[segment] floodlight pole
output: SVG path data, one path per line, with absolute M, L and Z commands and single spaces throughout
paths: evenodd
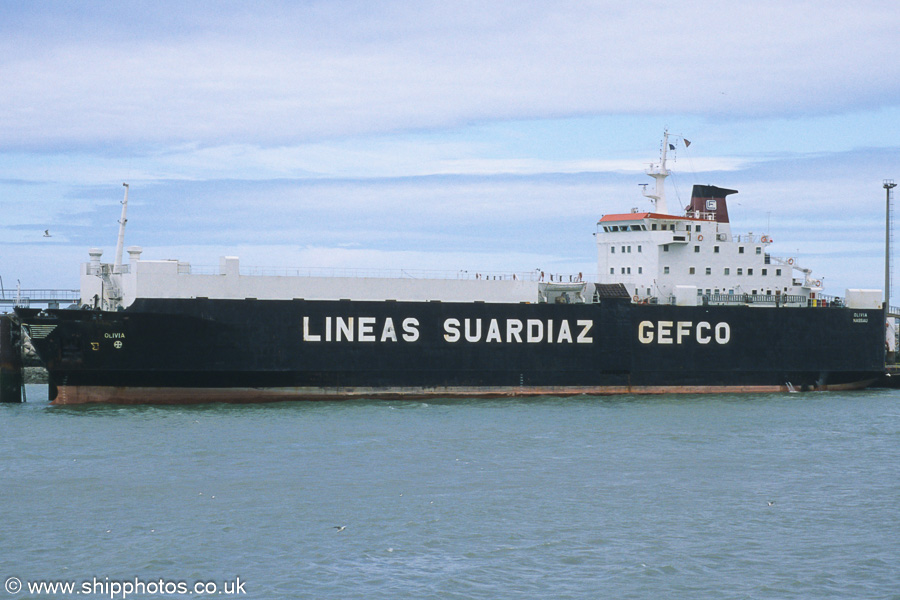
M 887 179 L 883 181 L 883 186 L 886 191 L 886 211 L 885 256 L 885 314 L 890 314 L 890 226 L 890 205 L 891 191 L 897 184 L 892 180 Z

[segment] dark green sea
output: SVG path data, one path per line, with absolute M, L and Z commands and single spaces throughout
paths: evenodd
M 450 401 L 366 401 L 172 407 L 50 407 L 44 386 L 28 386 L 28 404 L 0 406 L 0 577 L 6 586 L 0 598 L 170 598 L 207 597 L 351 599 L 585 599 L 614 598 L 757 599 L 900 598 L 900 391 L 754 395 L 593 397 Z M 77 592 L 27 591 L 42 582 L 72 582 Z

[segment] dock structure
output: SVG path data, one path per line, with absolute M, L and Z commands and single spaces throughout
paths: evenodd
M 73 289 L 18 289 L 14 290 L 0 290 L 0 403 L 15 403 L 24 402 L 25 398 L 24 388 L 25 374 L 21 329 L 18 320 L 12 312 L 14 307 L 38 307 L 54 309 L 80 304 L 81 291 Z
M 58 308 L 80 303 L 81 291 L 76 289 L 22 289 L 15 291 L 5 290 L 0 295 L 0 313 L 6 307 L 36 307 Z
M 0 402 L 23 402 L 23 364 L 20 340 L 20 328 L 12 315 L 0 315 Z

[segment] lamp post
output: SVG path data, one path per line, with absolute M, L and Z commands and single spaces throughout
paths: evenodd
M 890 219 L 890 205 L 891 191 L 897 184 L 892 180 L 887 179 L 883 181 L 883 186 L 886 191 L 886 215 L 885 260 L 885 314 L 887 315 L 890 311 Z

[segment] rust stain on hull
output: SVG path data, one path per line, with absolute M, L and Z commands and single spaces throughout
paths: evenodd
M 642 395 L 675 394 L 755 393 L 774 393 L 791 391 L 784 385 L 735 386 L 727 385 L 701 386 L 609 386 L 587 387 L 466 387 L 416 388 L 370 388 L 366 387 L 342 388 L 291 387 L 287 388 L 210 388 L 81 386 L 59 385 L 56 398 L 51 403 L 55 405 L 69 405 L 95 403 L 134 404 L 181 404 L 273 402 L 282 401 L 373 399 L 477 398 L 494 398 L 538 396 L 613 395 L 631 394 Z M 814 391 L 837 391 L 863 389 L 875 380 L 864 380 L 845 384 L 823 386 Z

